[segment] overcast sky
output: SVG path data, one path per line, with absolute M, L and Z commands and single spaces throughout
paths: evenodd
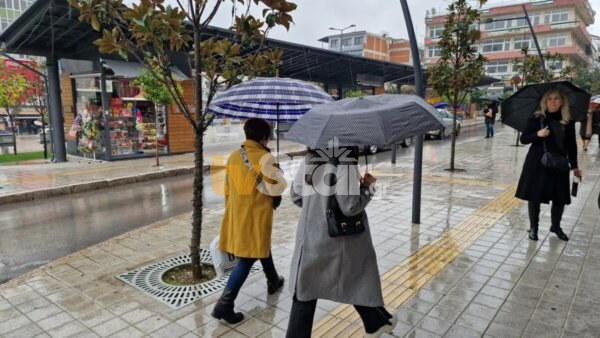
M 270 37 L 277 39 L 319 47 L 321 42 L 316 41 L 322 37 L 333 34 L 339 34 L 328 27 L 343 28 L 355 23 L 356 27 L 345 31 L 364 30 L 375 33 L 387 32 L 393 38 L 404 38 L 408 37 L 401 7 L 400 0 L 290 0 L 299 6 L 292 14 L 295 23 L 287 33 L 283 28 L 271 32 Z M 424 22 L 426 11 L 435 8 L 438 12 L 446 9 L 450 0 L 408 0 L 417 38 L 420 44 L 423 44 L 425 33 L 425 26 Z M 231 22 L 231 10 L 230 1 L 226 1 L 229 7 L 221 8 L 219 14 L 212 23 L 216 26 L 227 27 Z M 594 25 L 589 27 L 590 33 L 600 36 L 600 14 L 598 14 Z M 600 13 L 600 0 L 588 0 L 593 8 Z M 508 3 L 508 0 L 489 0 L 488 4 L 501 3 Z M 509 3 L 521 2 L 517 0 Z

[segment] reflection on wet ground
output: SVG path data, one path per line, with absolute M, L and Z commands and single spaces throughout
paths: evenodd
M 187 212 L 191 210 L 192 176 L 183 176 L 107 189 L 63 196 L 38 201 L 0 206 L 0 273 L 0 283 L 10 278 L 53 260 L 139 227 Z M 221 203 L 222 197 L 213 193 L 211 177 L 205 179 L 206 194 L 205 203 L 207 208 L 216 203 Z

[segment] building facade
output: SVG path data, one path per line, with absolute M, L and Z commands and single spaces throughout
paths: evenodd
M 507 81 L 516 74 L 512 60 L 522 58 L 521 49 L 527 47 L 530 53 L 537 53 L 522 6 L 525 5 L 536 36 L 542 52 L 560 53 L 566 57 L 565 62 L 555 62 L 551 68 L 557 73 L 567 66 L 590 66 L 593 61 L 592 37 L 586 28 L 593 24 L 595 14 L 588 0 L 532 0 L 514 2 L 509 4 L 491 5 L 482 8 L 481 12 L 480 21 L 477 25 L 481 32 L 481 40 L 474 46 L 487 58 L 486 69 L 486 74 Z M 440 58 L 440 48 L 436 46 L 443 31 L 446 12 L 426 16 L 425 60 L 424 65 L 429 66 L 435 64 Z
M 347 33 L 327 36 L 318 40 L 328 44 L 328 49 L 334 51 L 345 53 L 357 56 L 400 64 L 412 64 L 412 59 L 409 41 L 404 39 L 395 39 L 388 36 L 385 33 L 380 35 L 364 31 L 357 31 Z
M 0 0 L 0 33 L 4 31 L 8 26 L 11 23 L 27 8 L 33 3 L 33 0 Z

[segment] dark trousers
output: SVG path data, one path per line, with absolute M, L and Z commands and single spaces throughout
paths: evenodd
M 486 128 L 486 137 L 493 137 L 494 135 L 494 127 L 493 129 L 494 123 L 492 122 L 485 122 Z
M 559 204 L 552 202 L 551 207 L 551 226 L 554 230 L 560 228 L 560 225 L 565 206 L 564 204 Z M 537 228 L 539 224 L 540 202 L 535 202 L 529 201 L 528 204 L 529 217 L 530 221 L 530 226 L 533 228 Z
M 229 277 L 227 284 L 227 288 L 235 291 L 239 291 L 247 278 L 251 269 L 257 258 L 239 258 L 238 262 Z M 267 280 L 274 281 L 278 280 L 279 276 L 275 268 L 273 261 L 272 255 L 270 253 L 267 258 L 260 259 L 264 272 L 266 276 Z
M 294 296 L 286 336 L 286 338 L 307 338 L 311 337 L 313 323 L 317 302 L 317 300 L 305 301 L 299 301 L 294 294 Z M 389 317 L 385 316 L 386 310 L 382 308 L 361 306 L 353 305 L 360 316 L 366 331 L 370 333 L 374 332 L 382 326 L 389 322 Z

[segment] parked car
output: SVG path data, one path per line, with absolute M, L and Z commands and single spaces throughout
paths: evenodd
M 426 137 L 431 138 L 435 138 L 439 139 L 443 137 L 447 137 L 451 136 L 452 129 L 453 123 L 453 116 L 447 109 L 443 108 L 439 108 L 435 110 L 437 110 L 444 126 L 442 129 L 434 130 L 430 131 L 426 133 Z M 456 136 L 459 136 L 461 127 L 461 119 L 457 118 Z
M 391 148 L 391 145 L 380 146 L 376 145 L 372 145 L 368 147 L 367 148 L 367 152 L 370 154 L 374 154 L 380 151 Z M 410 146 L 412 143 L 412 138 L 407 138 L 403 140 L 403 141 L 399 143 L 402 148 L 406 148 Z

